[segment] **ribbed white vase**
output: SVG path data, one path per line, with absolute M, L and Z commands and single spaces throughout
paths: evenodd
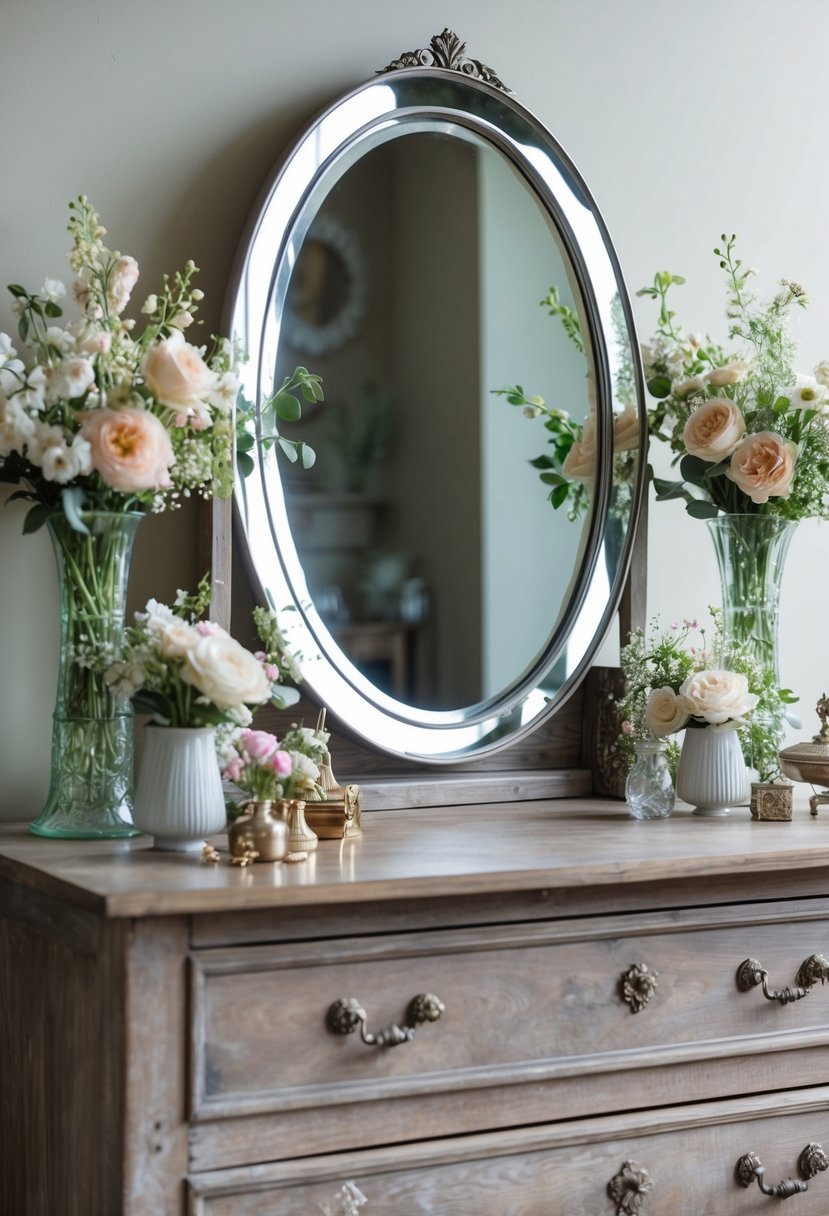
M 191 728 L 164 727 L 150 724 L 145 731 L 145 746 L 135 793 L 133 820 L 136 826 L 153 837 L 156 849 L 172 851 L 194 851 L 200 849 L 205 837 L 224 830 L 227 820 L 220 771 L 215 749 L 214 731 L 213 727 Z
M 748 776 L 737 731 L 733 729 L 717 730 L 709 728 L 686 728 L 680 757 L 676 787 L 678 797 L 694 807 L 693 814 L 701 816 L 727 816 L 734 806 L 747 805 L 750 795 Z

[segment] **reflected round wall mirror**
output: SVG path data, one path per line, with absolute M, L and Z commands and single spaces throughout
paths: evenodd
M 277 611 L 311 693 L 358 736 L 384 753 L 432 765 L 459 763 L 508 746 L 554 714 L 582 679 L 614 617 L 627 569 L 644 479 L 643 390 L 629 302 L 608 233 L 585 183 L 555 138 L 446 30 L 426 50 L 409 53 L 332 105 L 305 129 L 267 183 L 242 242 L 225 321 L 249 355 L 241 376 L 246 399 L 259 404 L 298 363 L 323 377 L 326 400 L 302 417 L 301 435 L 319 454 L 313 469 L 300 471 L 259 447 L 253 473 L 237 480 L 236 504 L 248 565 L 262 599 Z M 581 459 L 570 459 L 566 483 L 553 460 L 561 416 L 580 440 Z

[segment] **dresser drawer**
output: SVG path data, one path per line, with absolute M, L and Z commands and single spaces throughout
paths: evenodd
M 756 956 L 776 988 L 793 985 L 800 963 L 827 941 L 827 919 L 805 900 L 802 905 L 758 905 L 625 917 L 542 923 L 192 952 L 191 1116 L 194 1121 L 382 1099 L 447 1094 L 468 1090 L 650 1068 L 823 1046 L 829 1027 L 829 991 L 818 985 L 805 999 L 786 1006 L 765 998 L 759 988 L 740 992 L 735 975 L 743 959 Z M 412 1040 L 393 1047 L 364 1046 L 358 1033 L 339 1036 L 329 1030 L 326 1015 L 338 998 L 355 998 L 366 1012 L 369 1033 L 405 1023 L 410 1000 L 421 993 L 434 993 L 446 1007 L 438 1021 L 420 1026 Z M 637 1013 L 623 998 L 624 978 L 635 964 L 646 964 L 657 984 Z M 740 1092 L 751 1092 L 743 1077 Z
M 190 1216 L 316 1216 L 325 1211 L 341 1216 L 345 1210 L 335 1199 L 342 1186 L 351 1182 L 366 1199 L 366 1216 L 417 1216 L 418 1212 L 446 1216 L 613 1216 L 619 1213 L 639 1213 L 643 1216 L 752 1216 L 775 1211 L 776 1200 L 761 1193 L 755 1179 L 746 1188 L 738 1182 L 734 1168 L 744 1155 L 753 1152 L 765 1168 L 765 1185 L 773 1187 L 790 1177 L 803 1181 L 798 1159 L 810 1143 L 829 1147 L 829 1119 L 824 1088 L 794 1094 L 714 1103 L 642 1115 L 584 1120 L 552 1127 L 466 1137 L 399 1149 L 345 1154 L 246 1170 L 228 1170 L 190 1178 Z M 824 1216 L 829 1207 L 829 1172 L 813 1175 L 790 1209 L 799 1216 Z M 620 1206 L 629 1189 L 636 1197 Z

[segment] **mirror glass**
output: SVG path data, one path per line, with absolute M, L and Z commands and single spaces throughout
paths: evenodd
M 230 302 L 230 324 L 250 353 L 243 390 L 259 402 L 300 363 L 324 379 L 325 403 L 305 409 L 301 424 L 281 428 L 287 438 L 302 438 L 318 452 L 315 467 L 301 471 L 265 451 L 236 495 L 254 576 L 301 654 L 304 678 L 333 714 L 381 749 L 429 762 L 458 760 L 503 745 L 554 711 L 584 672 L 613 615 L 621 587 L 642 475 L 636 420 L 641 390 L 627 300 L 609 240 L 586 188 L 553 138 L 511 98 L 489 85 L 438 69 L 412 69 L 369 83 L 337 103 L 310 127 L 278 170 L 244 240 Z M 548 411 L 562 411 L 583 443 L 584 459 L 570 462 L 571 491 L 557 509 L 550 500 L 565 493 L 551 460 L 558 433 Z

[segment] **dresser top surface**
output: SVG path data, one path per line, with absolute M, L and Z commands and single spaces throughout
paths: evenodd
M 0 877 L 103 915 L 131 917 L 428 897 L 474 895 L 547 889 L 557 891 L 753 874 L 757 876 L 826 870 L 829 880 L 829 816 L 815 819 L 798 807 L 791 822 L 757 822 L 742 808 L 729 819 L 700 819 L 681 809 L 665 820 L 642 822 L 631 819 L 623 803 L 594 799 L 564 800 L 378 812 L 363 815 L 364 836 L 349 841 L 323 840 L 307 861 L 294 864 L 257 864 L 243 869 L 228 864 L 226 838 L 212 838 L 223 855 L 219 864 L 203 864 L 198 853 L 186 855 L 156 852 L 147 836 L 125 841 L 68 841 L 36 839 L 23 824 L 0 825 Z

